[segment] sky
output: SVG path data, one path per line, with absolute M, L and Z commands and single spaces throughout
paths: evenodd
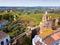
M 36 6 L 60 6 L 60 0 L 0 0 L 0 6 L 29 6 L 27 7 Z

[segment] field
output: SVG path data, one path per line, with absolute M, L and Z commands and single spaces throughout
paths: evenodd
M 42 14 L 32 14 L 26 15 L 22 15 L 21 14 L 20 19 L 21 17 L 29 20 L 30 18 L 31 20 L 29 21 L 33 21 L 35 23 L 33 24 L 39 25 L 39 24 L 42 19 L 42 16 L 45 14 L 40 13 Z M 52 19 L 59 18 L 60 18 L 60 14 L 56 14 L 50 13 L 52 14 L 47 14 L 50 15 Z

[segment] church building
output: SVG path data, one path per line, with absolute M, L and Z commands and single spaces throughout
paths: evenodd
M 46 11 L 42 18 L 42 22 L 41 20 L 39 27 L 40 25 L 41 31 L 41 32 L 47 29 L 47 28 L 51 28 L 52 27 L 52 23 L 51 16 L 49 16 L 47 11 Z

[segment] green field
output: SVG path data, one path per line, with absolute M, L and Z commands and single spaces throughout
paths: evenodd
M 27 15 L 21 15 L 20 18 L 28 20 L 30 19 L 32 20 L 29 20 L 34 22 L 34 24 L 39 25 L 39 24 L 42 19 L 42 16 L 45 14 L 31 14 Z M 56 18 L 60 18 L 60 14 L 47 14 L 50 15 L 52 19 Z

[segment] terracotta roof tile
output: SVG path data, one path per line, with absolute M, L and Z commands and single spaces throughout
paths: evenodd
M 8 36 L 8 34 L 4 33 L 6 32 L 0 31 L 0 40 L 1 40 Z
M 56 40 L 52 39 L 54 38 L 49 37 L 45 39 L 44 42 L 48 45 L 49 45 Z
M 58 33 L 55 33 L 45 38 L 44 41 L 47 45 L 50 45 L 51 43 L 60 39 L 60 32 L 56 32 Z
M 46 30 L 42 32 L 44 33 L 39 34 L 40 37 L 43 38 L 53 33 L 53 30 L 49 29 Z
M 50 36 L 55 40 L 56 40 L 60 39 L 60 32 L 56 33 Z

